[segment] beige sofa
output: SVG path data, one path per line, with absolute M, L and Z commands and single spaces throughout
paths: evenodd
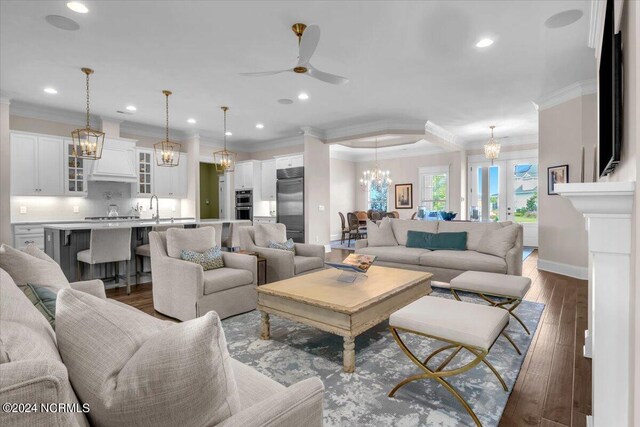
M 379 231 L 378 227 L 385 226 L 368 223 L 368 239 L 356 241 L 356 254 L 377 255 L 375 265 L 403 268 L 430 272 L 434 274 L 433 281 L 446 282 L 466 271 L 473 270 L 515 275 L 522 275 L 523 234 L 521 225 L 508 222 L 492 222 L 488 223 L 455 221 L 423 221 L 396 219 L 389 219 L 394 240 L 386 241 L 384 245 L 370 245 L 369 240 L 380 240 L 371 234 Z M 406 247 L 407 235 L 410 230 L 434 233 L 467 231 L 467 251 L 448 250 L 432 250 Z M 517 230 L 511 242 L 507 242 L 508 250 L 503 257 L 486 252 L 494 252 L 491 247 L 487 248 L 482 242 L 492 240 L 492 234 L 512 225 Z
M 21 404 L 80 404 L 68 377 L 68 371 L 58 351 L 55 332 L 43 316 L 16 285 L 11 276 L 4 270 L 0 268 L 0 401 Z M 230 427 L 273 426 L 295 427 L 300 426 L 316 427 L 322 425 L 323 409 L 323 384 L 318 378 L 308 378 L 289 387 L 285 387 L 242 363 L 232 359 L 231 364 L 238 390 L 241 410 L 217 425 Z M 16 427 L 46 427 L 89 426 L 88 419 L 82 412 L 42 412 L 22 413 L 1 411 L 0 416 L 0 425 Z M 99 280 L 75 283 L 70 286 L 105 300 L 104 284 Z M 125 306 L 145 317 L 144 322 L 162 322 L 131 307 Z M 116 301 L 108 300 L 112 303 L 122 305 Z

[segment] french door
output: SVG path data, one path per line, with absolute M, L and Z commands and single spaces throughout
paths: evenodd
M 495 161 L 493 165 L 487 161 L 469 161 L 469 204 L 469 219 L 479 221 L 512 221 L 523 225 L 524 237 L 524 245 L 538 247 L 538 157 L 520 157 Z

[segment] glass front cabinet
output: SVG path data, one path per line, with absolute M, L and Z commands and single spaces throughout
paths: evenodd
M 153 167 L 152 162 L 154 161 L 153 150 L 137 148 L 136 151 L 136 160 L 137 182 L 135 185 L 134 194 L 141 196 L 149 196 L 153 195 L 152 174 Z
M 71 139 L 64 139 L 64 146 L 65 172 L 65 194 L 75 196 L 87 196 L 87 175 L 89 171 L 90 164 L 90 160 L 76 158 L 73 154 L 73 144 Z

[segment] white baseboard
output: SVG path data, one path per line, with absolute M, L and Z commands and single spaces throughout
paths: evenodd
M 542 259 L 538 259 L 537 265 L 538 269 L 584 280 L 588 280 L 588 267 L 577 266 L 556 262 Z
M 326 244 L 324 245 L 325 249 L 325 253 L 329 253 L 333 250 L 332 249 L 330 244 Z
M 340 234 L 331 234 L 330 236 L 330 240 L 333 241 L 340 240 L 341 236 Z

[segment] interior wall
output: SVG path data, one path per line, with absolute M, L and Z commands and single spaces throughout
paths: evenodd
M 214 164 L 206 163 L 201 162 L 199 166 L 200 182 L 200 219 L 215 219 L 219 218 L 219 176 Z
M 409 219 L 417 209 L 420 202 L 419 185 L 419 168 L 435 166 L 449 166 L 449 210 L 460 213 L 462 208 L 461 181 L 462 171 L 461 173 L 462 157 L 459 152 L 446 152 L 446 153 L 389 159 L 382 159 L 378 162 L 381 169 L 390 171 L 390 176 L 393 182 L 388 195 L 388 211 L 398 210 L 400 218 Z M 413 183 L 413 209 L 395 209 L 395 184 Z M 356 210 L 367 210 L 367 191 L 361 191 L 359 185 L 354 182 L 358 189 L 356 193 Z M 361 177 L 364 171 L 371 168 L 373 162 L 357 162 L 356 167 L 356 177 Z
M 356 201 L 356 164 L 351 161 L 333 158 L 330 158 L 330 227 L 331 239 L 336 240 L 340 238 L 342 226 L 338 212 L 342 212 L 346 219 L 347 213 L 355 211 Z
M 584 218 L 572 205 L 569 200 L 558 195 L 548 195 L 546 190 L 548 185 L 548 167 L 569 164 L 569 182 L 580 182 L 581 150 L 585 146 L 585 181 L 592 181 L 594 164 L 594 149 L 597 139 L 597 125 L 596 94 L 591 94 L 572 99 L 566 102 L 540 111 L 539 118 L 539 268 L 582 278 L 587 277 L 588 256 L 587 237 Z
M 330 215 L 330 171 L 331 167 L 329 145 L 324 143 L 319 139 L 310 135 L 304 135 L 304 156 L 305 178 L 304 182 L 305 218 L 305 239 L 306 243 L 329 244 L 330 240 Z
M 11 224 L 10 201 L 11 176 L 10 169 L 11 160 L 10 127 L 10 105 L 9 100 L 4 99 L 0 99 L 0 243 L 13 245 L 13 236 Z

